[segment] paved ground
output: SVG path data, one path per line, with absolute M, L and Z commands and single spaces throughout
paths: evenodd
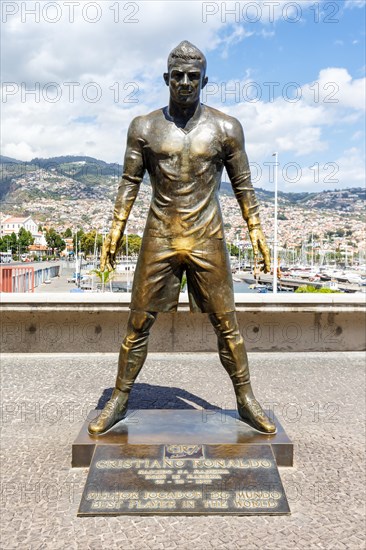
M 59 277 L 54 277 L 51 279 L 51 283 L 47 284 L 43 283 L 35 288 L 35 292 L 39 293 L 58 292 L 70 292 L 71 289 L 74 289 L 78 286 L 74 283 L 68 283 L 67 279 L 72 277 L 72 276 L 75 271 L 75 267 L 65 267 L 61 264 L 61 273 Z
M 250 354 L 253 384 L 259 397 L 267 407 L 271 404 L 295 445 L 295 467 L 279 469 L 293 514 L 287 517 L 241 517 L 237 516 L 77 518 L 76 514 L 88 470 L 70 468 L 71 446 L 89 409 L 94 408 L 103 392 L 114 383 L 116 355 L 82 356 L 3 356 L 2 361 L 2 523 L 1 549 L 78 549 L 82 550 L 117 549 L 129 550 L 160 549 L 228 550 L 342 549 L 365 549 L 364 526 L 365 511 L 364 464 L 364 355 L 360 353 L 306 353 L 283 354 Z M 150 354 L 130 400 L 133 408 L 186 408 L 202 406 L 204 402 L 226 408 L 234 408 L 234 399 L 230 384 L 215 354 Z
M 39 286 L 35 288 L 35 293 L 63 292 L 67 292 L 74 291 L 77 287 L 76 283 L 69 283 L 68 279 L 72 277 L 75 272 L 75 267 L 67 267 L 61 266 L 61 273 L 59 277 L 55 277 L 51 279 L 51 283 L 47 284 L 43 283 Z M 123 273 L 116 273 L 113 280 L 117 282 L 123 282 L 127 281 L 131 282 L 131 275 L 127 275 Z M 98 283 L 97 278 L 95 278 L 95 285 Z M 107 290 L 109 290 L 109 284 L 106 285 Z M 87 273 L 83 268 L 83 274 Z

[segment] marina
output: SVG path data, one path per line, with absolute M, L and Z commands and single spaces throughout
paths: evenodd
M 76 262 L 63 260 L 54 262 L 32 262 L 28 263 L 14 262 L 1 266 L 0 288 L 2 292 L 104 292 L 127 293 L 131 292 L 137 258 L 123 256 L 111 276 L 99 271 L 99 261 L 88 261 L 80 259 Z M 281 265 L 277 273 L 277 289 L 279 293 L 294 292 L 301 287 L 309 287 L 303 292 L 317 290 L 330 291 L 344 293 L 366 293 L 366 264 L 348 267 L 298 265 L 292 266 Z M 273 293 L 273 274 L 266 274 L 248 265 L 242 265 L 240 270 L 234 260 L 232 266 L 234 293 Z M 186 285 L 182 285 L 182 293 L 187 292 Z
M 332 291 L 345 292 L 366 292 L 366 277 L 359 276 L 357 279 L 351 272 L 349 277 L 344 273 L 339 277 L 335 276 L 322 278 L 319 274 L 315 275 L 311 275 L 305 272 L 301 274 L 290 272 L 282 273 L 278 280 L 278 291 L 294 291 L 301 287 L 308 286 L 317 289 L 328 289 Z M 262 273 L 256 276 L 251 272 L 241 272 L 240 274 L 236 273 L 235 278 L 240 279 L 251 287 L 257 286 L 257 292 L 263 286 L 268 288 L 270 292 L 273 281 L 273 275 Z

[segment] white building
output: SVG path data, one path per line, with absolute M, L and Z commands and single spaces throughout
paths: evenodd
M 14 232 L 17 236 L 20 229 L 23 228 L 30 231 L 34 239 L 34 244 L 43 246 L 47 246 L 45 238 L 42 232 L 38 231 L 38 223 L 30 216 L 28 217 L 6 217 L 1 220 L 0 229 L 0 236 L 3 237 L 11 234 Z

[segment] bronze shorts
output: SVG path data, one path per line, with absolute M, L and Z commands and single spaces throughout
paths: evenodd
M 211 238 L 197 242 L 191 237 L 161 238 L 144 235 L 143 241 L 137 264 L 133 283 L 131 304 L 130 308 L 134 310 L 156 312 L 168 312 L 175 311 L 178 305 L 182 276 L 186 273 L 190 307 L 191 311 L 199 311 L 207 313 L 223 313 L 235 310 L 232 276 L 225 239 Z

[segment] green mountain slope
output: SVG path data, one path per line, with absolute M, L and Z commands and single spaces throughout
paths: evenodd
M 0 156 L 0 198 L 5 206 L 5 210 L 11 209 L 11 205 L 17 205 L 20 210 L 26 207 L 26 203 L 41 198 L 53 201 L 68 200 L 92 199 L 96 200 L 105 199 L 114 200 L 116 192 L 117 183 L 122 173 L 123 168 L 120 164 L 107 162 L 86 156 L 77 156 L 68 155 L 50 158 L 35 158 L 28 162 Z M 359 201 L 366 200 L 366 190 L 362 188 L 347 189 L 330 191 L 323 191 L 316 193 L 287 193 L 279 191 L 278 195 L 280 205 L 287 206 L 295 205 L 320 209 L 330 209 L 352 211 L 356 204 L 359 211 Z M 256 193 L 260 203 L 274 203 L 274 192 L 256 187 Z M 220 191 L 224 194 L 232 194 L 231 183 L 223 180 Z M 145 184 L 149 185 L 148 175 L 144 180 Z

